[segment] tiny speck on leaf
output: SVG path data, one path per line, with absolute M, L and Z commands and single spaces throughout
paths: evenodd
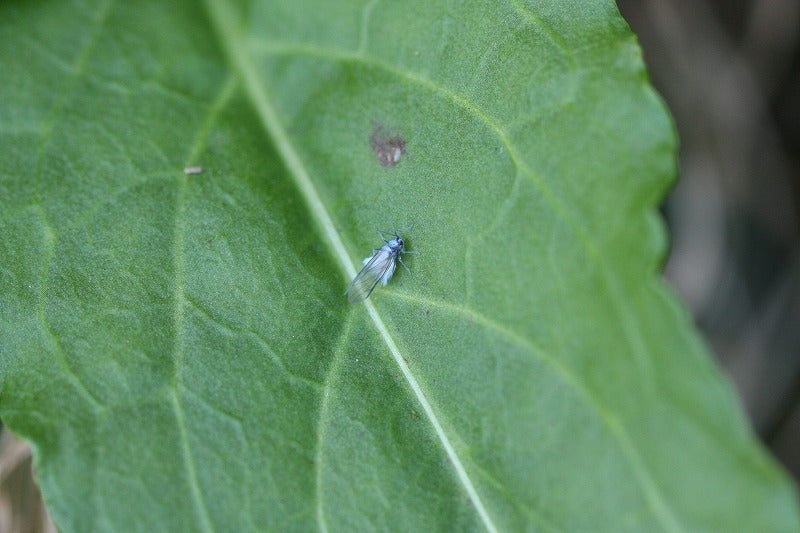
M 401 136 L 391 136 L 385 133 L 382 125 L 376 125 L 370 139 L 370 145 L 379 163 L 385 167 L 392 167 L 398 164 L 401 158 L 406 151 L 406 142 Z
M 203 172 L 203 168 L 200 166 L 192 166 L 184 168 L 184 173 L 188 175 L 200 174 Z

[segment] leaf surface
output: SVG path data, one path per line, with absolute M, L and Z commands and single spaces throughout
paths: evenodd
M 43 493 L 63 530 L 546 530 L 787 531 L 799 528 L 794 492 L 783 475 L 753 440 L 729 386 L 714 368 L 681 307 L 658 278 L 666 240 L 654 208 L 673 178 L 675 144 L 668 115 L 648 85 L 635 39 L 611 2 L 399 2 L 134 2 L 77 1 L 5 2 L 0 7 L 0 209 L 1 253 L 0 411 L 3 421 L 34 444 Z M 407 266 L 359 307 L 349 305 L 343 292 L 364 257 L 382 244 L 375 232 L 413 225 L 407 237 Z

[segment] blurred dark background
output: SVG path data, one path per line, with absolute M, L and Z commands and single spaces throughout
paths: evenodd
M 680 135 L 681 180 L 663 207 L 672 233 L 672 249 L 665 275 L 684 299 L 722 366 L 735 383 L 756 433 L 796 478 L 800 481 L 800 248 L 798 214 L 800 203 L 800 0 L 618 0 L 620 11 L 638 35 L 653 83 L 670 106 Z M 0 531 L 54 531 L 32 481 L 30 449 L 4 430 L 0 436 Z
M 736 385 L 755 432 L 794 476 L 800 480 L 800 248 L 798 214 L 800 203 L 800 0 L 617 0 L 621 12 L 639 38 L 652 81 L 672 111 L 680 137 L 680 181 L 663 206 L 672 235 L 672 248 L 665 275 L 693 312 L 696 321 L 723 368 Z

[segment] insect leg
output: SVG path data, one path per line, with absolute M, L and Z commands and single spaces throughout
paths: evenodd
M 401 256 L 399 255 L 398 254 L 397 259 L 399 262 L 407 272 L 411 275 L 413 275 L 413 273 L 411 271 L 404 263 Z M 407 253 L 412 253 L 410 252 L 404 252 Z
M 401 232 L 412 231 L 414 227 L 414 224 L 413 224 L 410 226 L 399 228 L 395 230 L 395 235 L 396 233 L 397 232 Z

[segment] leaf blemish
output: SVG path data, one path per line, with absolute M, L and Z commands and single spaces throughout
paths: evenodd
M 383 125 L 376 125 L 373 130 L 370 140 L 370 145 L 379 163 L 385 167 L 392 167 L 397 165 L 406 151 L 406 143 L 405 139 L 399 136 L 393 136 L 385 133 Z

